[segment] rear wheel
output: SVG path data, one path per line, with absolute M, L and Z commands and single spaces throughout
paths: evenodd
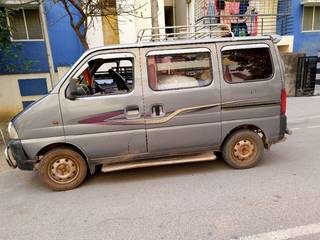
M 240 169 L 244 169 L 254 167 L 261 159 L 263 155 L 264 149 L 263 141 L 260 136 L 256 133 L 250 130 L 239 130 L 231 135 L 226 141 L 223 147 L 222 152 L 223 157 L 227 164 L 234 168 Z
M 72 189 L 78 187 L 84 180 L 87 174 L 87 165 L 85 161 L 81 155 L 75 151 L 71 149 L 67 148 L 58 148 L 50 151 L 44 155 L 40 162 L 39 171 L 39 175 L 41 180 L 51 189 L 59 191 L 63 191 Z

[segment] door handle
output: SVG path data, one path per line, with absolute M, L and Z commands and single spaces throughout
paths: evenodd
M 157 105 L 154 105 L 151 107 L 152 117 L 161 117 L 165 115 L 165 114 L 164 110 L 163 105 L 159 104 L 155 104 Z
M 140 118 L 140 113 L 139 106 L 127 106 L 125 109 L 125 117 L 128 119 L 135 119 Z

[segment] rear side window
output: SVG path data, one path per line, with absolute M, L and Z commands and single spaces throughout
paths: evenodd
M 210 56 L 210 52 L 193 52 L 185 53 L 159 54 L 155 54 L 147 57 L 149 86 L 153 90 L 164 90 L 181 89 L 206 86 L 211 85 L 212 79 L 211 63 Z
M 222 57 L 224 78 L 226 82 L 231 83 L 240 83 L 252 81 L 260 81 L 267 80 L 271 78 L 273 74 L 273 69 L 272 62 L 269 49 L 268 47 L 262 47 L 260 48 L 234 49 L 222 51 Z

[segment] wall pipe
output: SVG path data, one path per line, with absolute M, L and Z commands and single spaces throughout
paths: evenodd
M 45 12 L 44 1 L 46 0 L 40 0 L 39 3 L 39 9 L 42 26 L 44 37 L 45 42 L 46 50 L 50 75 L 51 89 L 53 88 L 55 81 L 55 74 L 54 65 L 51 47 L 50 40 L 48 32 L 47 22 Z

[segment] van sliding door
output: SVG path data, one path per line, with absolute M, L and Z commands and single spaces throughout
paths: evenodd
M 220 143 L 221 137 L 220 108 L 220 85 L 218 77 L 218 70 L 215 55 L 215 45 L 203 45 L 191 48 L 185 48 L 185 46 L 165 46 L 155 49 L 142 48 L 140 53 L 142 68 L 146 67 L 148 71 L 142 71 L 143 86 L 145 109 L 146 113 L 145 117 L 147 134 L 148 150 L 149 153 L 165 153 L 167 154 L 192 152 L 201 150 L 212 149 Z

